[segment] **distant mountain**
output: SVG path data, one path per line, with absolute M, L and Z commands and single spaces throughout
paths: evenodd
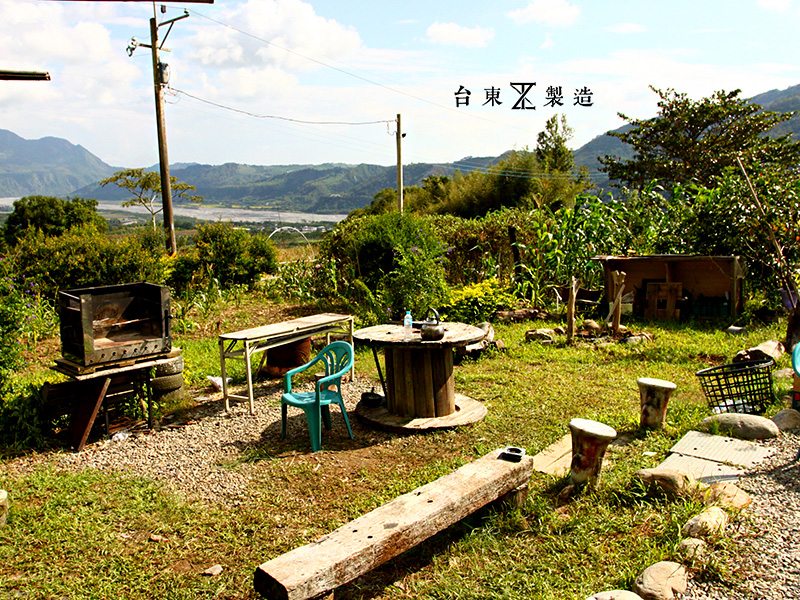
M 90 183 L 95 182 L 112 174 L 116 169 L 108 165 L 79 145 L 74 145 L 63 139 L 52 137 L 47 137 L 37 140 L 27 140 L 9 131 L 0 129 L 0 197 L 15 197 L 40 194 L 47 195 L 66 195 Z
M 232 207 L 306 212 L 323 214 L 344 213 L 368 205 L 379 190 L 396 187 L 396 167 L 367 164 L 354 165 L 339 163 L 259 166 L 233 163 L 214 165 L 176 163 L 171 166 L 171 174 L 181 181 L 194 185 L 207 204 L 219 204 Z M 101 200 L 125 200 L 130 196 L 115 186 L 98 187 L 97 182 L 120 169 L 111 167 L 81 147 L 62 139 L 49 137 L 38 140 L 26 140 L 9 131 L 0 130 L 0 197 L 12 197 L 36 194 L 81 196 Z M 574 152 L 576 164 L 587 166 L 597 187 L 608 189 L 608 180 L 599 170 L 598 156 L 611 155 L 629 159 L 633 154 L 630 148 L 615 137 L 603 133 Z M 452 175 L 458 170 L 468 172 L 476 168 L 486 168 L 503 159 L 499 157 L 469 157 L 447 164 L 420 163 L 404 165 L 404 182 L 405 186 L 418 185 L 429 175 Z M 772 111 L 800 111 L 800 85 L 783 90 L 774 90 L 755 96 L 751 100 Z M 800 114 L 774 128 L 773 135 L 791 134 L 795 140 L 800 140 Z M 613 131 L 624 132 L 629 126 L 625 125 Z
M 203 196 L 206 204 L 221 204 L 229 207 L 307 212 L 321 214 L 345 214 L 369 204 L 376 193 L 383 189 L 396 187 L 396 167 L 367 164 L 352 165 L 340 163 L 259 166 L 234 163 L 220 165 L 192 164 L 179 169 L 177 165 L 171 166 L 170 174 L 196 187 L 196 194 Z M 458 170 L 466 171 L 490 166 L 498 161 L 498 157 L 468 157 L 456 163 L 438 165 L 423 163 L 404 164 L 403 179 L 405 186 L 420 185 L 429 175 L 452 175 Z M 129 198 L 125 192 L 113 186 L 100 187 L 94 184 L 75 191 L 76 195 L 105 200 L 123 200 Z
M 584 166 L 589 170 L 596 187 L 606 189 L 610 186 L 608 178 L 599 172 L 600 165 L 598 158 L 603 156 L 610 155 L 625 159 L 631 159 L 634 153 L 631 147 L 607 133 L 596 137 L 574 152 L 576 164 Z M 772 90 L 755 96 L 750 99 L 752 103 L 761 105 L 764 110 L 778 112 L 786 112 L 797 111 L 798 113 L 788 120 L 779 124 L 771 131 L 770 135 L 777 137 L 790 133 L 794 141 L 800 141 L 800 84 L 783 90 Z M 627 124 L 612 131 L 622 133 L 630 130 L 631 126 Z

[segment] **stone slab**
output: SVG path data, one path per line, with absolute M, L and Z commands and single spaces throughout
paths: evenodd
M 697 480 L 710 485 L 717 482 L 736 482 L 745 472 L 743 469 L 713 461 L 695 457 L 676 454 L 671 454 L 657 467 L 679 470 L 690 474 Z
M 570 471 L 572 453 L 571 440 L 571 433 L 563 437 L 540 452 L 533 457 L 533 467 L 536 471 L 557 476 L 563 475 Z
M 690 431 L 671 448 L 670 452 L 678 454 L 741 467 L 750 468 L 762 461 L 772 454 L 772 450 L 749 441 L 736 439 L 724 436 L 713 435 L 695 431 Z

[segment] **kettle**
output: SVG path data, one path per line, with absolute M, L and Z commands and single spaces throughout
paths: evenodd
M 440 321 L 439 315 L 435 308 L 430 307 L 425 319 L 433 312 L 434 321 L 427 320 L 422 323 L 420 333 L 423 341 L 437 341 L 442 339 L 445 334 L 445 329 L 443 325 Z

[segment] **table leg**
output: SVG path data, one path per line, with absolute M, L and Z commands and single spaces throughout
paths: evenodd
M 220 362 L 221 366 L 222 389 L 226 412 L 230 412 L 230 405 L 227 386 L 226 366 L 225 359 L 225 345 L 223 339 L 219 339 Z
M 77 402 L 73 403 L 73 412 L 70 424 L 70 436 L 77 452 L 80 452 L 84 447 L 91 429 L 109 386 L 111 381 L 110 377 L 105 378 L 97 381 L 94 385 L 88 386 L 91 391 L 88 395 L 89 404 Z
M 254 414 L 254 397 L 252 381 L 252 370 L 250 350 L 250 344 L 246 339 L 244 351 L 246 366 L 247 388 L 249 404 L 249 411 L 251 415 Z

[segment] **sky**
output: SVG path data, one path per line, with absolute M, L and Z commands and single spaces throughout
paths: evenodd
M 54 135 L 80 145 L 114 167 L 140 167 L 158 163 L 151 50 L 138 45 L 129 57 L 130 40 L 149 44 L 151 18 L 156 14 L 159 22 L 190 14 L 173 24 L 160 58 L 169 65 L 169 84 L 165 91 L 169 162 L 272 164 L 367 163 L 390 165 L 397 162 L 397 114 L 401 115 L 402 163 L 446 163 L 469 157 L 497 156 L 510 149 L 532 149 L 548 118 L 563 114 L 574 131 L 570 144 L 573 149 L 626 122 L 617 115 L 646 119 L 657 114 L 657 97 L 650 87 L 675 89 L 697 99 L 719 90 L 741 89 L 744 97 L 800 84 L 799 42 L 800 0 L 628 0 L 496 0 L 491 2 L 395 0 L 215 0 L 214 4 L 196 3 L 156 5 L 148 2 L 0 0 L 0 70 L 49 71 L 51 82 L 0 82 L 0 127 L 30 140 Z

